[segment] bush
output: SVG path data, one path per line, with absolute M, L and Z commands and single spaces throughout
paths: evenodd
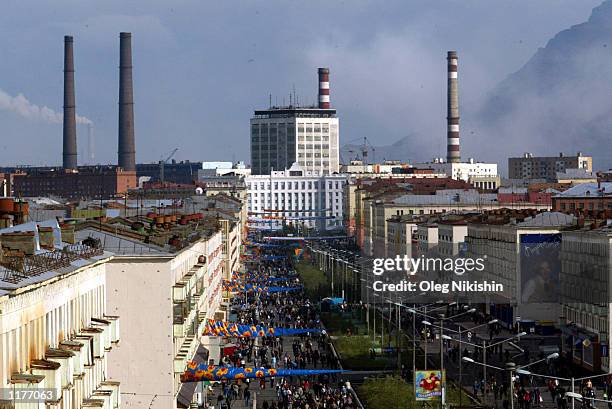
M 422 403 L 415 400 L 413 384 L 406 383 L 400 376 L 386 376 L 384 377 L 366 379 L 363 385 L 357 388 L 358 395 L 368 409 L 418 409 L 422 407 Z M 447 382 L 446 389 L 446 402 L 447 406 L 458 406 L 459 402 L 459 389 L 453 384 Z M 463 400 L 463 405 L 469 405 L 470 401 L 468 395 L 464 391 Z M 440 402 L 435 402 L 428 407 L 438 407 Z

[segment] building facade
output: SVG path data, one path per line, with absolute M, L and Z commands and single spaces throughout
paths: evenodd
M 317 171 L 307 170 L 295 163 L 290 168 L 283 171 L 273 171 L 268 175 L 253 175 L 246 177 L 248 200 L 249 221 L 251 226 L 276 229 L 282 228 L 283 224 L 299 226 L 319 230 L 341 229 L 343 217 L 343 190 L 348 178 L 342 174 L 328 175 L 322 174 Z
M 508 170 L 510 179 L 538 179 L 555 180 L 558 172 L 564 172 L 568 169 L 582 169 L 588 172 L 592 172 L 592 157 L 584 155 L 580 151 L 574 156 L 566 156 L 561 152 L 559 156 L 547 157 L 537 157 L 530 153 L 526 153 L 521 157 L 508 158 Z
M 107 266 L 113 255 L 94 245 L 74 242 L 72 234 L 58 225 L 56 220 L 39 224 L 30 223 L 2 230 L 3 271 L 0 283 L 0 381 L 4 387 L 53 390 L 53 396 L 36 407 L 75 409 L 84 407 L 117 408 L 121 407 L 120 383 L 111 377 L 107 369 L 108 363 L 116 350 L 119 339 L 119 317 L 109 315 L 106 301 L 107 287 Z M 31 267 L 47 258 L 46 268 L 36 270 Z M 21 261 L 11 264 L 16 258 Z
M 612 212 L 612 182 L 603 182 L 599 183 L 585 183 L 579 184 L 569 189 L 552 196 L 552 206 L 554 211 L 569 212 L 573 212 L 577 210 L 586 211 L 599 211 Z
M 339 172 L 339 122 L 335 109 L 284 107 L 273 107 L 266 110 L 256 110 L 251 121 L 251 167 L 253 175 L 267 175 L 274 170 L 288 169 L 294 162 L 299 164 L 306 171 L 317 172 L 322 175 L 329 175 Z
M 455 180 L 462 180 L 468 183 L 471 178 L 475 182 L 489 182 L 481 187 L 493 189 L 497 187 L 492 183 L 498 180 L 494 178 L 498 175 L 498 167 L 496 163 L 484 163 L 475 161 L 471 159 L 467 162 L 446 162 L 442 159 L 438 158 L 432 162 L 426 163 L 418 163 L 413 166 L 418 169 L 432 169 L 434 173 L 443 174 Z
M 116 349 L 116 354 L 108 362 L 108 374 L 124 384 L 125 395 L 122 402 L 125 407 L 143 409 L 188 407 L 194 398 L 195 384 L 181 384 L 180 375 L 184 372 L 189 361 L 206 362 L 210 359 L 219 362 L 220 350 L 218 338 L 201 337 L 207 318 L 226 319 L 222 306 L 222 280 L 227 277 L 226 268 L 235 258 L 238 232 L 234 223 L 228 238 L 224 236 L 223 224 L 211 217 L 207 218 L 194 214 L 185 216 L 189 220 L 185 223 L 181 217 L 165 216 L 150 217 L 157 233 L 149 233 L 146 229 L 134 230 L 119 223 L 88 221 L 77 224 L 76 235 L 79 239 L 90 238 L 99 241 L 103 247 L 115 255 L 107 266 L 106 277 L 108 290 L 106 296 L 109 313 L 124 315 L 122 342 Z M 192 237 L 177 248 L 176 236 Z M 171 228 L 174 234 L 166 233 Z
M 105 199 L 115 197 L 137 187 L 136 171 L 127 171 L 115 166 L 102 167 L 92 166 L 90 167 L 80 167 L 76 170 L 53 169 L 42 171 L 35 171 L 14 175 L 13 186 L 14 195 L 20 197 L 42 197 L 57 196 L 68 199 Z

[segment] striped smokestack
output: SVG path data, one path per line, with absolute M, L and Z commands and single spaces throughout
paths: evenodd
M 319 87 L 318 96 L 318 109 L 330 109 L 330 99 L 329 76 L 329 68 L 318 68 Z
M 461 161 L 460 148 L 459 123 L 458 79 L 458 59 L 456 51 L 448 51 L 447 57 L 448 65 L 448 80 L 447 103 L 447 162 L 457 163 Z
M 77 148 L 76 125 L 75 98 L 74 71 L 73 46 L 73 36 L 64 36 L 64 93 L 63 116 L 63 168 L 68 169 L 77 169 Z
M 118 166 L 126 170 L 135 171 L 135 144 L 134 127 L 133 96 L 132 69 L 131 33 L 122 32 L 120 35 L 120 48 L 119 111 L 118 136 Z

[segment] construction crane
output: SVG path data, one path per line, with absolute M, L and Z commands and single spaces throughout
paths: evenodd
M 368 160 L 368 153 L 370 152 L 372 153 L 373 161 L 375 160 L 374 156 L 375 152 L 375 149 L 370 142 L 367 137 L 364 137 L 362 145 L 352 145 L 355 149 L 348 149 L 347 152 L 351 154 L 355 154 L 354 160 L 359 160 L 363 161 L 364 165 L 366 165 Z M 352 142 L 357 140 L 356 139 L 348 142 L 347 145 L 351 146 Z
M 370 142 L 367 137 L 363 137 L 363 144 L 360 146 L 361 150 L 361 154 L 362 160 L 366 165 L 367 163 L 368 153 L 371 149 L 373 159 L 372 159 L 374 163 L 375 161 L 375 149 Z M 368 145 L 370 149 L 369 150 L 368 149 Z
M 163 159 L 163 156 L 161 157 L 159 162 L 160 166 L 160 182 L 163 183 L 164 181 L 164 169 L 165 165 L 175 154 L 178 150 L 178 147 L 172 150 L 166 158 L 167 159 Z

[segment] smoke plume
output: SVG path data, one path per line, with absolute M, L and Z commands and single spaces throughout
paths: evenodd
M 14 113 L 28 120 L 39 121 L 56 124 L 61 124 L 63 120 L 63 114 L 52 109 L 46 106 L 41 107 L 30 102 L 24 95 L 20 93 L 16 96 L 12 96 L 0 89 L 0 110 L 9 111 Z M 94 124 L 91 120 L 83 116 L 76 115 L 76 120 L 77 124 Z

